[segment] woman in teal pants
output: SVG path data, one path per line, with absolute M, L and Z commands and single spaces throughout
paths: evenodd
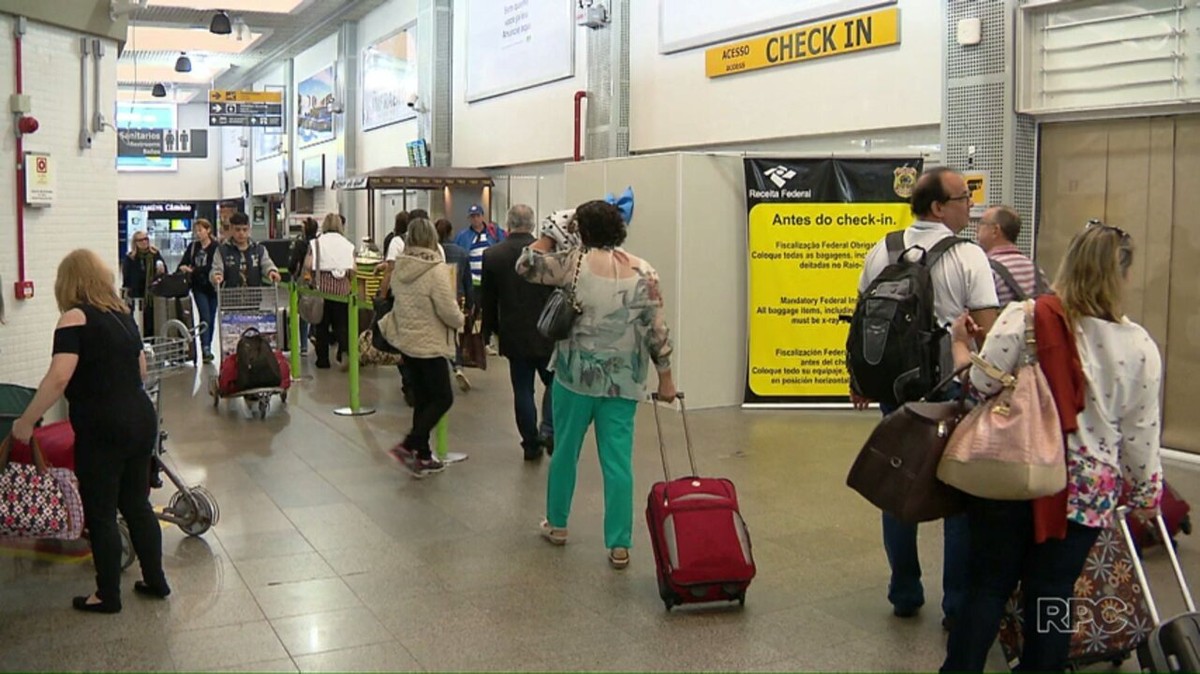
M 619 248 L 626 236 L 626 225 L 618 208 L 603 201 L 591 201 L 572 212 L 558 212 L 543 222 L 539 240 L 528 247 L 518 262 L 516 271 L 532 282 L 561 287 L 575 286 L 575 297 L 582 311 L 568 337 L 558 343 L 552 361 L 555 373 L 552 401 L 556 437 L 548 481 L 546 519 L 541 523 L 541 535 L 558 546 L 567 542 L 567 524 L 574 492 L 579 454 L 588 427 L 594 425 L 605 495 L 605 540 L 610 564 L 619 570 L 628 566 L 632 535 L 633 505 L 632 453 L 637 402 L 644 398 L 651 361 L 658 373 L 658 394 L 669 403 L 676 395 L 670 367 L 671 344 L 656 272 L 649 264 Z

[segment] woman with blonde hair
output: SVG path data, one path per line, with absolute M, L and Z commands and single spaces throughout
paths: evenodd
M 1019 582 L 1025 596 L 1023 646 L 1020 671 L 1063 671 L 1068 663 L 1071 631 L 1044 628 L 1059 623 L 1048 611 L 1068 605 L 1089 552 L 1101 530 L 1113 526 L 1116 507 L 1123 502 L 1135 508 L 1158 509 L 1162 486 L 1159 440 L 1161 361 L 1159 351 L 1144 328 L 1125 317 L 1122 306 L 1134 250 L 1131 238 L 1122 230 L 1094 220 L 1071 241 L 1054 286 L 1055 294 L 1038 297 L 1034 310 L 1036 358 L 1054 397 L 1064 436 L 1068 487 L 1060 494 L 1033 501 L 1005 501 L 969 498 L 967 512 L 970 535 L 968 602 L 951 628 L 943 671 L 982 671 L 1008 599 Z M 1025 303 L 1012 303 L 1003 311 L 980 350 L 980 357 L 1005 372 L 1016 372 L 1025 347 Z M 968 364 L 975 326 L 965 315 L 953 325 L 955 364 Z M 970 381 L 982 394 L 996 395 L 1002 385 L 978 367 L 971 368 Z
M 354 245 L 344 234 L 344 222 L 338 214 L 328 213 L 323 219 L 320 236 L 311 243 L 304 267 L 315 274 L 317 287 L 323 291 L 338 294 L 349 294 L 351 273 L 355 265 Z M 329 351 L 331 337 L 337 347 L 336 355 L 344 370 L 350 365 L 346 357 L 349 344 L 348 325 L 348 304 L 340 302 L 325 301 L 322 322 L 316 328 L 316 368 L 330 368 Z
M 408 383 L 414 402 L 412 426 L 405 439 L 391 451 L 392 456 L 400 461 L 418 478 L 443 470 L 444 466 L 431 452 L 430 434 L 438 422 L 451 408 L 454 398 L 451 386 L 449 361 L 454 357 L 457 331 L 463 327 L 465 318 L 459 307 L 450 271 L 438 251 L 439 238 L 433 225 L 425 218 L 410 220 L 405 249 L 397 259 L 390 283 L 395 300 L 393 308 L 379 323 L 384 338 L 401 352 L 408 374 Z
M 76 436 L 75 460 L 85 518 L 93 554 L 97 588 L 91 595 L 75 597 L 72 605 L 79 611 L 114 614 L 121 610 L 120 583 L 122 546 L 117 520 L 118 510 L 126 521 L 144 578 L 133 585 L 136 593 L 164 599 L 170 592 L 162 567 L 161 530 L 148 498 L 152 451 L 156 438 L 156 412 L 143 387 L 146 365 L 142 342 L 129 310 L 116 291 L 113 274 L 92 250 L 80 249 L 69 253 L 59 265 L 54 292 L 61 315 L 54 334 L 52 362 L 33 399 L 11 430 L 16 441 L 29 442 L 36 422 L 64 395 L 69 403 L 69 418 Z

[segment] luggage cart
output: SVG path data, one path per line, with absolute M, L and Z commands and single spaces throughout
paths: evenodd
M 278 285 L 256 287 L 218 288 L 218 302 L 217 321 L 219 326 L 220 352 L 219 367 L 226 358 L 236 352 L 238 340 L 246 329 L 255 328 L 270 341 L 273 349 L 278 349 L 280 303 Z M 211 378 L 209 386 L 214 408 L 218 407 L 221 400 L 242 399 L 253 412 L 256 404 L 259 416 L 265 420 L 273 396 L 278 394 L 283 404 L 287 403 L 287 389 L 281 386 L 249 389 L 226 395 L 220 391 L 219 375 Z
M 215 497 L 201 485 L 190 486 L 164 460 L 169 433 L 164 429 L 161 398 L 161 382 L 163 377 L 192 362 L 190 348 L 197 334 L 206 327 L 202 324 L 192 331 L 179 320 L 169 320 L 164 325 L 163 334 L 144 340 L 147 368 L 146 390 L 155 408 L 157 433 L 152 456 L 150 483 L 151 488 L 163 487 L 162 473 L 176 488 L 166 507 L 156 513 L 158 519 L 174 524 L 190 536 L 201 536 L 219 521 L 220 511 Z M 122 539 L 122 569 L 134 564 L 135 556 L 127 526 L 122 518 L 118 523 Z

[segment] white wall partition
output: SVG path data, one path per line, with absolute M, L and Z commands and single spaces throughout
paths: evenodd
M 745 385 L 746 341 L 746 217 L 742 160 L 739 156 L 673 153 L 569 164 L 565 167 L 565 192 L 567 203 L 576 204 L 633 186 L 635 193 L 635 213 L 625 248 L 648 261 L 658 272 L 675 348 L 673 368 L 678 387 L 687 391 L 690 405 L 697 408 L 740 405 Z

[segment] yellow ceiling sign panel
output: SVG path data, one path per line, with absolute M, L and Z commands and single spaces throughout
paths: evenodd
M 769 35 L 735 42 L 711 48 L 706 51 L 706 75 L 713 78 L 899 44 L 899 8 L 891 8 L 874 12 L 842 17 L 801 26 Z
M 283 100 L 283 91 L 233 91 L 209 90 L 209 102 L 266 103 L 282 104 Z

